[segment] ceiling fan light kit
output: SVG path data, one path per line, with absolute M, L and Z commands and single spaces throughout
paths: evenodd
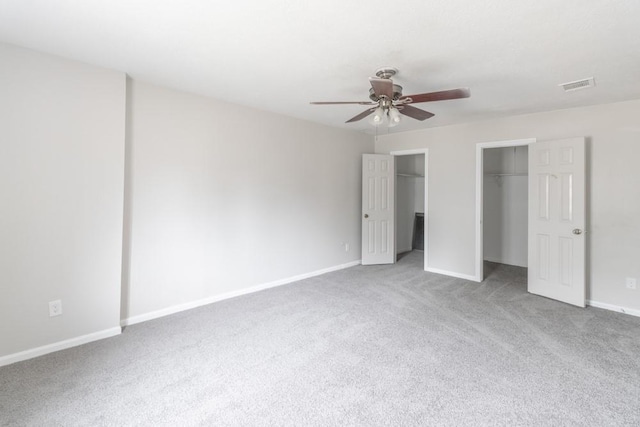
M 379 107 L 375 108 L 374 112 L 369 122 L 376 127 L 381 126 L 394 127 L 398 125 L 401 121 L 401 117 L 399 109 L 393 106 L 388 107 L 390 108 L 384 109 L 383 107 Z
M 342 101 L 336 102 L 310 102 L 316 105 L 347 104 L 370 105 L 374 106 L 346 121 L 346 123 L 355 122 L 373 114 L 369 121 L 373 125 L 377 127 L 385 124 L 389 127 L 397 126 L 401 121 L 401 115 L 403 115 L 422 121 L 434 116 L 433 113 L 414 107 L 408 104 L 466 98 L 470 96 L 469 88 L 465 88 L 402 96 L 402 86 L 394 84 L 391 78 L 399 71 L 395 68 L 389 67 L 384 67 L 376 70 L 376 77 L 369 77 L 371 88 L 368 95 L 372 102 L 366 101 L 346 102 Z

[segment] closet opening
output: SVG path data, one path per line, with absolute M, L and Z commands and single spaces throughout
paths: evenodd
M 426 150 L 418 150 L 414 151 L 392 152 L 395 157 L 396 178 L 395 182 L 396 190 L 395 214 L 396 222 L 395 226 L 396 234 L 396 261 L 411 253 L 419 253 L 424 259 L 423 269 L 427 267 L 428 246 L 427 207 L 428 200 L 427 195 L 427 161 L 428 155 Z
M 528 258 L 528 195 L 529 191 L 528 174 L 528 140 L 507 142 L 479 144 L 478 151 L 479 180 L 478 187 L 480 217 L 477 268 L 477 280 L 482 281 L 493 274 L 502 275 L 512 275 L 526 283 Z

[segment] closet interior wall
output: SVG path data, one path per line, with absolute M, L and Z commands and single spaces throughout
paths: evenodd
M 527 267 L 528 193 L 528 146 L 523 146 L 485 149 L 483 154 L 484 162 L 483 213 L 483 246 L 484 260 L 498 263 Z
M 425 158 L 424 154 L 416 154 L 414 155 L 408 155 L 396 156 L 396 248 L 398 254 L 412 250 L 413 234 L 415 213 L 424 213 L 425 178 L 424 180 Z

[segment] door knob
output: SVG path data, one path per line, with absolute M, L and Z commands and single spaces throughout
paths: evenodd
M 575 228 L 577 229 L 573 229 L 573 231 L 572 231 L 574 235 L 578 235 L 582 234 L 583 231 L 581 229 Z
M 364 214 L 364 218 L 368 218 L 370 216 L 368 214 Z

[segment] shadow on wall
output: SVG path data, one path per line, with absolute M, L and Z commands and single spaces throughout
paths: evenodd
M 127 75 L 126 81 L 125 132 L 124 187 L 123 229 L 122 250 L 121 293 L 121 302 L 120 315 L 121 323 L 129 317 L 130 305 L 130 274 L 131 252 L 132 208 L 132 116 L 132 79 Z
M 585 296 L 587 300 L 591 300 L 591 285 L 590 281 L 591 275 L 591 240 L 592 233 L 588 232 L 592 230 L 591 223 L 591 215 L 590 213 L 592 209 L 591 200 L 592 184 L 591 186 L 592 174 L 592 137 L 588 136 L 585 139 L 585 204 L 586 208 L 585 213 L 585 230 L 588 231 L 584 234 L 585 240 L 585 282 L 586 292 Z

